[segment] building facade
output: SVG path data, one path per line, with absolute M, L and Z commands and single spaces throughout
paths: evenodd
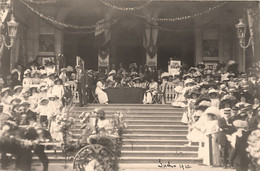
M 16 63 L 20 63 L 25 64 L 34 60 L 41 62 L 46 58 L 54 58 L 56 62 L 60 59 L 64 67 L 69 65 L 74 66 L 76 63 L 76 56 L 80 56 L 85 62 L 85 68 L 90 69 L 97 70 L 99 65 L 102 65 L 99 59 L 108 59 L 109 65 L 123 63 L 127 65 L 134 62 L 140 65 L 146 64 L 160 68 L 166 71 L 169 58 L 182 61 L 190 66 L 192 66 L 201 61 L 211 64 L 222 62 L 226 63 L 230 60 L 234 60 L 238 62 L 240 71 L 245 71 L 245 69 L 259 61 L 260 47 L 259 39 L 260 35 L 259 18 L 259 1 L 254 2 L 194 1 L 160 0 L 128 0 L 122 1 L 116 0 L 112 1 L 98 0 L 48 0 L 44 1 L 28 0 L 17 0 L 12 3 L 12 12 L 19 24 L 17 34 L 14 45 L 9 49 L 4 47 L 1 57 L 1 72 L 9 72 L 14 68 Z M 253 33 L 254 47 L 248 47 L 244 52 L 238 42 L 236 25 L 241 17 L 249 27 L 247 9 L 253 9 Z M 247 29 L 245 44 L 247 42 L 251 32 Z M 10 16 L 6 16 L 6 21 L 2 20 L 3 24 L 9 20 Z M 2 28 L 2 34 L 7 31 Z

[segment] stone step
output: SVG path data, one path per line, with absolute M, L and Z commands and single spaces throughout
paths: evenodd
M 189 147 L 178 145 L 135 145 L 137 144 L 129 145 L 125 144 L 122 148 L 122 150 L 135 151 L 165 151 L 169 152 L 171 151 L 175 152 L 184 151 L 192 151 L 197 152 L 198 148 L 198 146 L 193 145 Z
M 151 140 L 155 139 L 158 140 L 187 140 L 186 135 L 169 135 L 153 134 L 123 134 L 123 138 L 132 139 L 136 140 L 139 139 Z
M 144 139 L 128 139 L 124 138 L 123 141 L 123 145 L 179 145 L 183 146 L 183 145 L 188 143 L 188 140 L 171 140 L 159 139 L 153 140 L 155 139 L 148 139 L 150 140 Z
M 198 153 L 197 152 L 183 151 L 167 151 L 169 152 L 163 151 L 125 151 L 123 150 L 121 154 L 121 157 L 155 157 L 159 158 L 164 157 L 176 157 L 180 158 L 187 157 L 198 157 Z
M 160 120 L 159 122 L 156 120 L 136 120 L 130 119 L 132 120 L 126 120 L 126 123 L 128 126 L 133 125 L 151 125 L 155 126 L 160 125 L 184 125 L 179 121 L 164 120 Z
M 123 163 L 136 163 L 134 164 L 141 163 L 151 163 L 156 165 L 160 164 L 159 162 L 159 158 L 162 164 L 167 164 L 168 162 L 168 161 L 173 164 L 178 164 L 176 163 L 183 164 L 194 164 L 201 163 L 202 160 L 196 157 L 182 157 L 184 158 L 176 157 L 160 157 L 162 158 L 154 157 L 121 157 L 119 160 L 120 164 Z
M 160 130 L 156 129 L 158 130 L 141 129 L 127 129 L 126 132 L 128 134 L 165 134 L 170 135 L 168 134 L 179 135 L 187 135 L 188 131 L 186 130 L 163 130 L 165 129 Z M 81 136 L 82 130 L 74 129 L 76 130 L 72 130 L 72 131 L 75 137 L 76 136 Z
M 108 116 L 113 115 L 118 111 L 122 113 L 127 115 L 128 116 L 142 115 L 155 116 L 180 116 L 180 118 L 183 114 L 183 112 L 173 111 L 169 111 L 162 109 L 157 109 L 146 110 L 148 109 L 142 110 L 137 109 L 135 110 L 128 111 L 122 110 L 104 110 L 107 117 Z M 90 112 L 93 110 L 86 110 L 84 111 L 74 111 L 70 114 L 74 116 L 78 116 L 83 112 Z
M 142 130 L 144 129 L 155 130 L 159 129 L 170 130 L 186 130 L 188 129 L 187 125 L 182 124 L 178 125 L 166 124 L 164 125 L 127 125 L 127 130 L 130 129 L 138 129 Z

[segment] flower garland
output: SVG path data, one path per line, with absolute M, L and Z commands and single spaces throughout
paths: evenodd
M 116 6 L 104 1 L 105 0 L 100 0 L 100 2 L 107 6 L 112 8 L 115 9 L 123 11 L 130 11 L 139 10 L 145 7 L 151 3 L 153 1 L 151 0 L 147 1 L 146 3 L 140 6 L 136 7 L 120 7 Z
M 23 0 L 20 0 L 21 4 L 22 3 L 30 9 L 30 10 L 41 18 L 50 23 L 54 25 L 58 28 L 66 29 L 70 29 L 83 30 L 79 32 L 83 32 L 91 33 L 95 32 L 93 30 L 91 31 L 83 31 L 85 30 L 94 29 L 96 28 L 96 24 L 91 25 L 87 26 L 79 26 L 70 24 L 66 24 L 56 20 L 49 16 L 45 16 L 45 15 L 36 10 Z M 114 21 L 106 21 L 108 22 L 104 25 L 112 26 L 111 25 L 117 22 Z
M 59 0 L 43 0 L 45 1 L 41 0 L 26 0 L 27 2 L 37 4 L 53 4 L 57 2 L 57 1 L 61 1 Z
M 172 18 L 153 18 L 155 17 L 149 18 L 149 19 L 153 20 L 158 21 L 171 21 L 169 22 L 181 21 L 194 18 L 200 16 L 207 14 L 222 6 L 228 2 L 223 2 L 219 4 L 212 7 L 210 7 L 207 9 L 201 12 L 196 13 L 192 15 L 185 16 Z M 132 14 L 140 18 L 144 19 L 148 19 L 147 17 L 143 15 L 135 13 Z

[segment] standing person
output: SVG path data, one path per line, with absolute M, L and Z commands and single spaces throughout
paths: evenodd
M 79 102 L 81 107 L 86 106 L 87 106 L 87 100 L 86 91 L 87 93 L 86 88 L 88 87 L 88 83 L 89 81 L 86 73 L 83 71 L 82 66 L 79 65 L 75 67 L 77 72 L 76 77 L 77 86 L 79 95 Z
M 231 149 L 231 145 L 227 138 L 227 135 L 231 135 L 235 130 L 235 129 L 232 124 L 229 124 L 229 119 L 231 116 L 231 108 L 224 108 L 223 111 L 224 111 L 222 116 L 219 120 L 218 118 L 218 123 L 219 129 L 217 142 L 220 146 L 220 151 L 222 164 L 223 168 L 227 168 L 228 160 L 228 156 L 230 156 Z
M 63 82 L 64 83 L 68 81 L 67 74 L 67 69 L 65 68 L 63 68 L 59 71 L 61 72 L 59 76 L 59 77 Z
M 57 78 L 54 82 L 55 85 L 53 86 L 52 90 L 52 94 L 57 97 L 60 102 L 62 101 L 64 94 L 64 90 L 63 81 L 59 78 Z
M 231 154 L 230 159 L 231 164 L 235 164 L 236 168 L 236 171 L 248 171 L 248 167 L 250 162 L 250 160 L 246 151 L 247 146 L 248 146 L 247 142 L 249 134 L 246 130 L 247 125 L 247 121 L 237 120 L 233 122 L 233 124 L 237 129 L 237 131 L 236 132 L 232 134 L 231 140 L 231 144 L 234 145 L 234 149 Z
M 29 90 L 30 87 L 32 83 L 31 74 L 31 70 L 27 69 L 24 73 L 23 85 L 22 83 L 22 85 L 25 90 Z

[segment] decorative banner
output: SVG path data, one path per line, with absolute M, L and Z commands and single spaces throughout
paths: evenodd
M 181 62 L 181 61 L 174 60 L 170 60 L 169 63 L 168 67 L 168 71 L 170 75 L 179 75 L 180 74 Z
M 149 54 L 146 54 L 146 64 L 149 66 L 157 67 L 157 54 L 156 54 L 152 57 L 149 56 Z
M 254 29 L 253 31 L 254 27 L 254 21 L 255 23 L 253 16 L 255 15 L 253 9 L 249 8 L 251 9 L 247 9 L 248 20 L 249 28 L 250 35 L 251 39 L 252 50 L 253 58 L 254 58 L 255 51 L 254 50 Z

